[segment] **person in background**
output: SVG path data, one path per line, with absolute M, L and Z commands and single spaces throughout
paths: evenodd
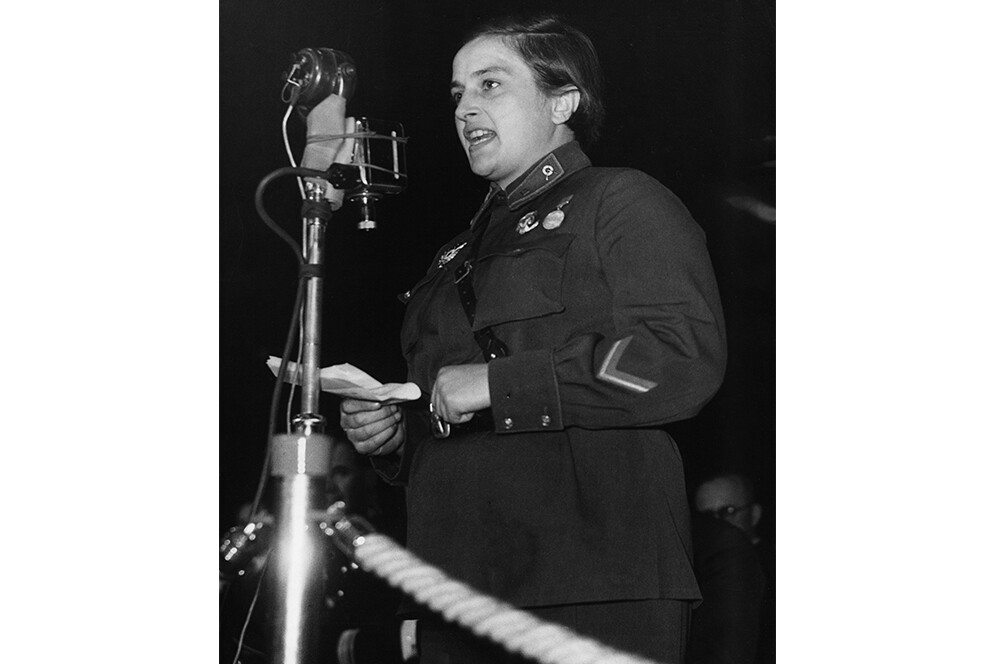
M 683 662 L 691 605 L 701 597 L 693 573 L 688 508 L 681 457 L 665 425 L 695 416 L 719 389 L 725 370 L 726 344 L 722 310 L 703 232 L 677 197 L 653 178 L 634 169 L 594 167 L 583 150 L 597 139 L 604 114 L 601 67 L 590 38 L 555 16 L 501 19 L 476 28 L 464 40 L 452 63 L 453 123 L 472 172 L 490 182 L 489 192 L 467 229 L 437 251 L 424 278 L 405 294 L 406 313 L 401 336 L 409 377 L 429 398 L 411 407 L 343 399 L 339 424 L 358 451 L 369 456 L 384 478 L 407 486 L 407 546 L 413 553 L 478 590 L 616 648 L 664 662 Z M 524 661 L 434 616 L 419 613 L 419 651 L 422 664 Z
M 774 571 L 767 557 L 757 528 L 764 511 L 756 499 L 753 482 L 747 475 L 737 472 L 721 472 L 711 476 L 699 484 L 694 493 L 693 538 L 696 574 L 704 600 L 693 612 L 688 664 L 768 664 L 774 662 Z
M 744 474 L 733 472 L 718 474 L 700 483 L 695 493 L 694 503 L 696 512 L 707 514 L 724 521 L 738 528 L 748 535 L 752 543 L 758 544 L 760 539 L 757 533 L 757 526 L 763 512 L 762 506 L 756 501 L 753 482 Z

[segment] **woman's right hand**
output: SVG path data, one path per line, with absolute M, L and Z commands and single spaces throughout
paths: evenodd
M 365 455 L 388 455 L 399 451 L 405 440 L 405 431 L 402 421 L 402 413 L 398 405 L 384 405 L 378 402 L 352 399 L 344 399 L 340 405 L 340 424 L 348 438 L 358 452 Z

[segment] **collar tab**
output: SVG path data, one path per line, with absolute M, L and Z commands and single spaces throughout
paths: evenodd
M 591 162 L 581 149 L 576 140 L 559 147 L 544 157 L 510 188 L 507 199 L 509 209 L 516 210 L 553 187 L 560 180 L 585 167 L 590 166 Z
M 565 168 L 554 153 L 550 153 L 539 162 L 526 175 L 519 185 L 514 188 L 508 195 L 509 209 L 517 209 L 551 187 L 565 175 Z

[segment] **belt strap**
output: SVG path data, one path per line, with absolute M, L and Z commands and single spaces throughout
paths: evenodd
M 473 270 L 483 238 L 492 215 L 490 205 L 493 193 L 486 199 L 483 211 L 485 216 L 481 217 L 482 212 L 478 214 L 478 222 L 465 261 L 454 271 L 454 279 L 460 301 L 471 327 L 474 325 L 477 301 L 473 286 Z M 496 337 L 489 326 L 473 332 L 475 340 L 481 349 L 486 362 L 511 354 L 506 345 Z

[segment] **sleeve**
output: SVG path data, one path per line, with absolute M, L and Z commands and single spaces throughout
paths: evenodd
M 662 185 L 639 171 L 625 170 L 609 179 L 602 190 L 595 220 L 595 242 L 601 271 L 611 294 L 612 329 L 580 335 L 555 348 L 522 352 L 490 363 L 489 382 L 497 432 L 557 430 L 572 425 L 594 429 L 661 425 L 693 416 L 712 398 L 722 382 L 726 363 L 725 330 L 719 296 L 703 232 L 680 201 Z
M 371 466 L 383 480 L 392 485 L 399 486 L 407 486 L 412 461 L 420 444 L 426 439 L 431 439 L 431 424 L 429 420 L 427 411 L 414 405 L 422 401 L 402 405 L 404 413 L 405 441 L 400 453 L 393 454 L 388 456 L 368 456 Z

